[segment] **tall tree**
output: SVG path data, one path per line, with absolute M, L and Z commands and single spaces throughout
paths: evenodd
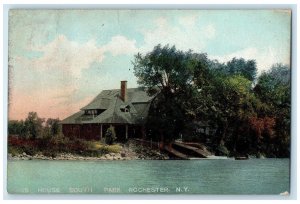
M 264 144 L 268 144 L 266 151 L 271 152 L 275 155 L 282 156 L 289 156 L 290 133 L 291 117 L 290 119 L 291 109 L 291 97 L 290 74 L 290 69 L 287 65 L 279 64 L 274 64 L 269 71 L 262 73 L 258 80 L 257 84 L 254 88 L 255 93 L 258 98 L 268 106 L 266 110 L 262 115 L 266 117 L 270 117 L 275 118 L 275 124 L 274 129 L 275 133 L 273 137 L 268 139 Z
M 25 130 L 27 137 L 34 139 L 39 138 L 37 137 L 42 137 L 43 131 L 43 124 L 45 121 L 45 119 L 41 118 L 39 118 L 36 112 L 30 112 L 29 111 L 28 116 L 25 120 L 24 124 L 25 128 Z
M 177 50 L 174 45 L 173 47 L 157 45 L 153 50 L 145 55 L 139 53 L 135 55 L 135 59 L 133 63 L 134 67 L 134 72 L 138 79 L 138 83 L 143 86 L 148 88 L 150 94 L 155 90 L 159 90 L 160 94 L 156 97 L 156 101 L 152 105 L 152 110 L 149 117 L 149 123 L 153 123 L 151 126 L 156 128 L 156 131 L 160 133 L 164 140 L 171 140 L 179 136 L 180 131 L 188 118 L 188 114 L 189 100 L 195 92 L 196 86 L 194 84 L 203 85 L 207 79 L 205 76 L 208 71 L 208 60 L 206 54 L 197 54 L 190 51 L 185 52 Z

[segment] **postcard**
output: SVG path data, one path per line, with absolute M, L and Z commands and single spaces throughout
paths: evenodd
M 251 195 L 290 195 L 291 87 L 291 10 L 278 9 L 258 10 L 120 10 L 26 9 L 11 9 L 9 13 L 8 54 L 9 93 L 8 104 L 8 126 L 7 191 L 11 194 L 132 194 Z

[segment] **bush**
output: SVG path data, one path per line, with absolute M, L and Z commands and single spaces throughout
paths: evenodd
M 105 134 L 105 143 L 109 145 L 112 145 L 113 143 L 116 139 L 116 135 L 115 130 L 113 126 L 110 126 L 107 130 Z
M 23 150 L 23 149 L 16 147 L 12 146 L 8 146 L 8 153 L 12 154 L 12 156 L 16 156 L 22 154 Z
M 115 145 L 105 146 L 103 146 L 100 150 L 104 152 L 111 153 L 119 153 L 121 151 L 122 147 L 120 145 L 116 144 Z

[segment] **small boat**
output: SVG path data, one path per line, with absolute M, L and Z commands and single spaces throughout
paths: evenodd
M 249 158 L 245 156 L 241 156 L 239 157 L 235 157 L 235 160 L 248 160 Z

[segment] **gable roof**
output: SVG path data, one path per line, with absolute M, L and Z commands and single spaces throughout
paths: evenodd
M 126 90 L 127 94 L 127 98 L 125 102 L 120 99 L 120 89 L 104 90 L 89 103 L 85 106 L 78 112 L 72 115 L 61 121 L 62 124 L 87 124 L 91 123 L 112 124 L 140 124 L 144 123 L 149 111 L 151 101 L 156 96 L 149 96 L 144 88 L 130 88 Z M 99 109 L 104 110 L 102 113 L 96 116 L 85 115 L 84 112 L 86 110 L 90 110 L 93 109 Z M 125 112 L 120 109 L 127 107 L 131 110 L 129 112 Z

